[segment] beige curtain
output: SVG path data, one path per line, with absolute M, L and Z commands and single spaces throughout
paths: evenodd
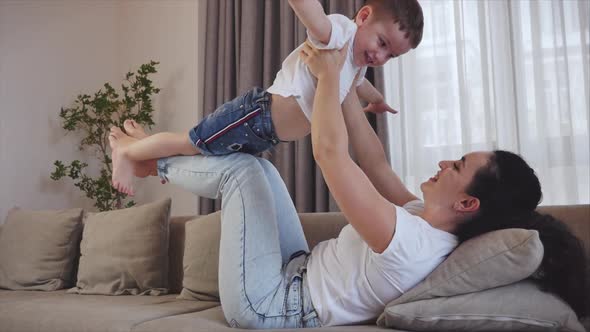
M 204 116 L 210 114 L 221 104 L 236 97 L 255 86 L 267 88 L 272 84 L 284 58 L 306 39 L 305 27 L 300 23 L 286 0 L 207 0 L 206 42 L 205 53 Z M 337 208 L 330 196 L 320 171 L 313 160 L 310 136 L 295 142 L 278 144 L 273 152 L 265 155 L 278 169 L 299 212 L 316 212 L 335 211 Z M 321 1 L 327 13 L 339 13 L 351 18 L 362 5 L 363 0 L 327 0 Z M 385 119 L 380 116 L 370 116 L 371 122 L 385 144 L 387 138 Z M 221 203 L 208 199 L 200 199 L 200 214 L 207 214 L 219 209 Z M 383 90 L 383 77 L 382 70 L 369 70 L 367 76 L 379 90 Z

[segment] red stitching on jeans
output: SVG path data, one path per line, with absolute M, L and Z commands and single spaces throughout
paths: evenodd
M 261 110 L 261 108 L 259 108 L 239 119 L 230 124 L 205 140 L 204 143 L 207 144 L 214 140 L 218 138 L 228 131 L 238 126 L 247 121 L 258 114 Z M 198 140 L 197 143 L 198 145 Z

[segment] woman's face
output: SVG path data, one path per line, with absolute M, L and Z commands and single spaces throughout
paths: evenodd
M 457 160 L 445 160 L 439 162 L 440 170 L 426 182 L 422 183 L 421 188 L 424 195 L 425 202 L 433 203 L 447 207 L 453 208 L 455 204 L 470 197 L 466 192 L 475 175 L 480 168 L 486 166 L 492 156 L 492 152 L 472 152 Z

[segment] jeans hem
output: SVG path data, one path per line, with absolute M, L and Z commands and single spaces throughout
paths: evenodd
M 168 158 L 162 158 L 157 160 L 157 173 L 161 180 L 166 181 L 164 182 L 169 182 L 169 180 L 166 175 L 167 175 L 168 171 L 167 173 L 168 166 L 167 161 Z

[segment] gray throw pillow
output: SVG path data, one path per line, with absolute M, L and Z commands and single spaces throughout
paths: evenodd
M 28 211 L 16 208 L 9 211 L 4 225 L 0 234 L 0 288 L 14 290 L 30 290 L 53 291 L 68 287 L 73 284 L 75 264 L 82 228 L 82 209 L 75 209 L 52 211 Z
M 183 263 L 184 274 L 183 281 L 183 288 L 177 299 L 208 301 L 219 301 L 218 276 L 219 247 L 221 230 L 220 221 L 220 211 L 190 221 L 185 224 L 185 245 Z
M 380 325 L 398 329 L 406 329 L 414 331 L 451 331 L 455 332 L 464 331 L 561 331 L 584 332 L 584 328 L 578 320 L 576 315 L 568 305 L 559 298 L 552 294 L 540 291 L 533 282 L 526 280 L 509 285 L 461 295 L 423 300 L 390 306 L 385 309 L 385 313 L 379 321 Z
M 393 301 L 389 305 L 399 304 L 432 298 L 459 295 L 501 286 L 516 282 L 528 277 L 536 271 L 542 261 L 544 250 L 537 231 L 522 229 L 504 229 L 490 232 L 464 242 L 451 253 L 428 277 L 406 293 Z
M 459 301 L 466 299 L 478 299 L 477 294 L 486 290 L 516 283 L 532 275 L 538 268 L 542 260 L 544 251 L 537 231 L 522 229 L 505 229 L 484 234 L 465 242 L 455 249 L 444 262 L 440 265 L 424 280 L 400 297 L 387 304 L 384 313 L 378 318 L 378 325 L 399 328 L 398 322 L 399 314 L 392 315 L 396 306 L 404 304 L 417 303 L 428 303 L 424 300 L 431 300 L 441 302 L 454 300 Z M 437 317 L 437 309 L 442 313 L 451 308 L 438 305 L 431 308 L 433 317 Z M 514 302 L 516 306 L 509 308 L 518 313 L 533 309 L 527 307 L 518 307 L 518 302 Z M 476 307 L 481 303 L 477 300 L 472 303 L 474 309 L 483 307 Z M 420 308 L 414 305 L 407 305 L 407 310 Z M 473 293 L 472 297 L 459 297 L 460 295 Z M 415 317 L 405 310 L 403 314 L 409 317 Z M 497 331 L 501 330 L 500 326 L 494 325 Z M 433 329 L 441 329 L 444 327 L 437 326 Z M 433 323 L 438 320 L 431 317 Z M 481 325 L 484 330 L 488 325 Z M 485 314 L 484 310 L 477 314 Z M 450 314 L 447 319 L 452 319 Z
M 80 246 L 81 254 L 76 287 L 68 290 L 69 293 L 114 295 L 160 295 L 168 293 L 168 259 L 169 220 L 171 204 L 170 198 L 141 206 L 124 209 L 97 213 L 89 213 L 84 219 L 84 229 Z

